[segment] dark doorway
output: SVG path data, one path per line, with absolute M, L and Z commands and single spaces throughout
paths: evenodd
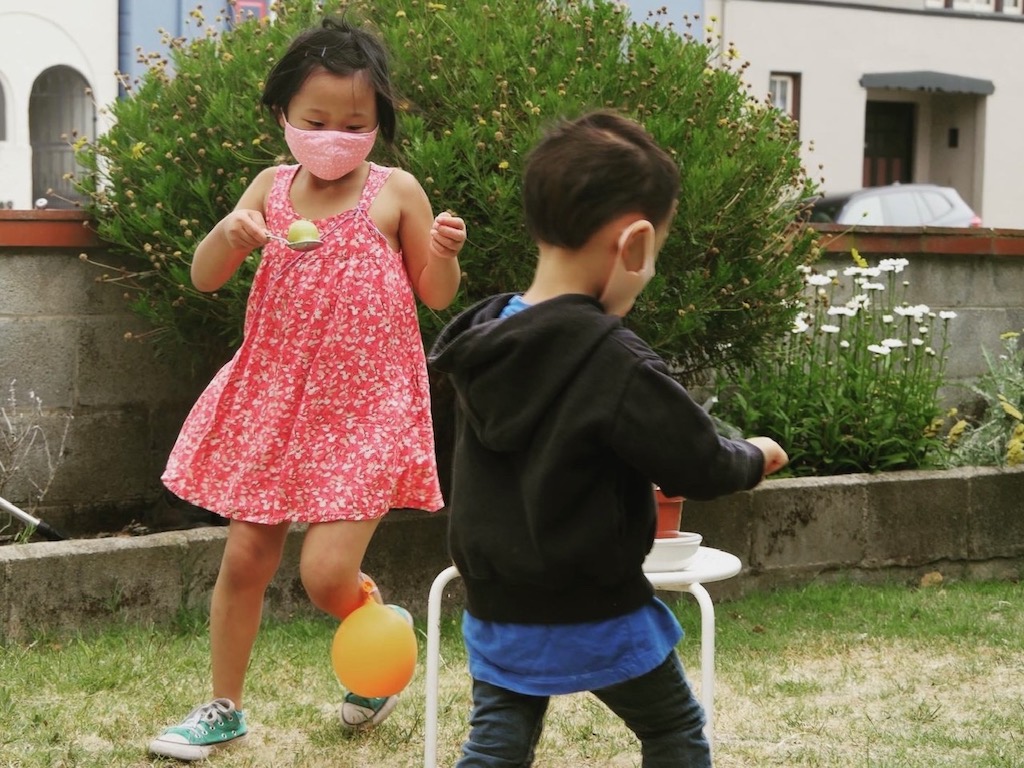
M 902 102 L 867 101 L 862 186 L 879 186 L 899 182 L 912 182 L 912 169 L 915 104 Z
M 70 177 L 81 170 L 76 161 L 73 144 L 79 139 L 94 141 L 96 134 L 96 108 L 93 102 L 88 83 L 80 73 L 68 66 L 59 65 L 47 69 L 39 75 L 33 85 L 29 105 L 29 119 L 33 177 L 33 200 L 45 199 L 49 208 L 74 208 L 84 201 L 82 195 L 76 190 Z

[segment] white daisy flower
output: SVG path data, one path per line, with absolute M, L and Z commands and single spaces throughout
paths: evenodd
M 909 261 L 904 258 L 892 258 L 888 259 L 884 259 L 879 262 L 879 268 L 885 271 L 892 271 L 896 273 L 902 272 L 903 269 L 909 265 Z

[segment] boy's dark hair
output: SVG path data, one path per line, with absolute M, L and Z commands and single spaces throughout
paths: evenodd
M 365 69 L 368 73 L 375 92 L 380 135 L 390 144 L 394 140 L 396 125 L 394 95 L 390 79 L 387 51 L 379 39 L 366 30 L 353 26 L 343 19 L 329 17 L 324 19 L 320 27 L 309 29 L 297 36 L 267 77 L 261 102 L 276 114 L 286 112 L 288 104 L 311 72 L 319 66 L 334 74 L 346 76 Z
M 527 231 L 535 241 L 554 246 L 576 249 L 586 243 L 599 229 L 618 216 L 636 211 L 657 226 L 666 221 L 679 192 L 679 169 L 675 161 L 653 141 L 641 125 L 612 111 L 595 111 L 573 120 L 562 120 L 547 132 L 528 157 L 523 180 L 523 196 Z

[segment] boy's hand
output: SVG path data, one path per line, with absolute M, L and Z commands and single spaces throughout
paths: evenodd
M 431 231 L 430 251 L 432 255 L 444 258 L 455 258 L 463 246 L 467 236 L 466 227 L 464 220 L 447 212 L 441 212 L 434 220 Z
M 764 455 L 764 475 L 767 476 L 777 471 L 785 466 L 789 460 L 788 456 L 784 449 L 774 440 L 767 437 L 759 436 L 747 438 L 747 441 L 758 447 Z

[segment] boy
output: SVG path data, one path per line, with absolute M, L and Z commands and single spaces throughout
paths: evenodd
M 531 153 L 524 176 L 523 193 L 527 227 L 539 250 L 535 278 L 526 293 L 488 298 L 460 315 L 440 335 L 430 357 L 436 369 L 449 375 L 458 399 L 448 542 L 468 595 L 463 627 L 473 685 L 472 727 L 457 768 L 531 765 L 550 695 L 589 690 L 624 721 L 641 741 L 644 768 L 711 766 L 702 709 L 689 688 L 675 650 L 683 630 L 642 573 L 642 562 L 654 543 L 655 517 L 652 483 L 668 494 L 703 500 L 752 487 L 788 461 L 783 448 L 768 438 L 733 441 L 718 436 L 708 416 L 670 375 L 666 364 L 620 321 L 654 272 L 654 260 L 666 238 L 678 195 L 678 167 L 638 124 L 610 112 L 596 112 L 555 126 Z

